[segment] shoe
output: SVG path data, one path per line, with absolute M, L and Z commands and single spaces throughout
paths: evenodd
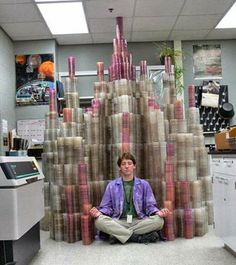
M 143 242 L 140 242 L 142 238 L 142 235 L 135 234 L 133 233 L 130 238 L 129 238 L 127 242 L 130 242 L 141 243 Z
M 158 237 L 159 235 L 159 240 L 162 241 L 167 241 L 167 238 L 163 236 L 162 232 L 160 229 L 158 232 L 157 230 Z
M 109 244 L 113 245 L 116 244 L 120 243 L 120 242 L 116 237 L 112 236 L 110 236 L 109 239 Z
M 103 240 L 104 241 L 109 241 L 110 236 L 108 236 L 110 235 L 104 232 L 100 231 L 99 232 L 99 239 Z
M 154 243 L 158 241 L 159 240 L 159 236 L 157 232 L 150 232 L 152 233 L 144 234 L 141 236 L 140 243 L 148 244 L 149 243 Z

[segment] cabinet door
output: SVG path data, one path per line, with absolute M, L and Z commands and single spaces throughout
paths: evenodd
M 236 176 L 228 175 L 224 175 L 224 181 L 223 179 L 224 184 L 225 194 L 224 198 L 225 206 L 225 217 L 227 225 L 225 227 L 225 236 L 232 236 L 232 235 L 236 236 Z
M 225 187 L 224 178 L 223 178 L 221 173 L 214 173 L 213 178 L 213 191 L 214 211 L 214 218 L 215 232 L 217 236 L 223 237 L 225 234 L 225 225 L 226 221 L 225 216 L 226 211 L 225 210 Z

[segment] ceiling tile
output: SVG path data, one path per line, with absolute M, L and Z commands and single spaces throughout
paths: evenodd
M 133 32 L 132 34 L 131 41 L 137 42 L 144 41 L 155 41 L 166 40 L 168 39 L 169 31 L 152 31 L 148 32 Z
M 46 35 L 51 36 L 51 35 L 48 29 L 44 23 L 38 22 L 32 22 L 30 23 L 9 23 L 0 25 L 2 26 L 2 27 L 8 34 L 13 40 L 15 36 L 21 37 L 19 36 L 31 36 L 29 35 L 36 36 L 44 36 Z
M 170 0 L 137 0 L 136 5 L 135 12 L 135 16 L 167 16 L 178 15 L 181 9 L 184 2 L 184 0 L 174 0 L 176 1 Z
M 187 0 L 183 8 L 181 15 L 195 15 L 214 14 L 224 14 L 231 6 L 235 1 L 231 0 Z
M 92 43 L 92 39 L 90 34 L 70 34 L 66 35 L 56 35 L 54 36 L 59 44 L 63 45 L 74 44 L 83 44 Z
M 175 16 L 170 16 L 166 17 L 136 17 L 134 18 L 133 27 L 133 31 L 153 31 L 164 30 L 168 30 L 172 28 L 175 22 L 176 18 Z
M 49 35 L 33 35 L 35 36 L 30 35 L 28 36 L 14 36 L 14 41 L 19 41 L 34 40 L 40 40 L 44 39 L 43 40 L 47 39 L 51 39 L 51 36 Z
M 26 4 L 2 4 L 0 10 L 0 23 L 17 22 L 36 21 L 42 20 L 42 17 L 41 17 L 37 8 L 36 5 L 32 4 L 33 3 L 30 3 Z
M 209 30 L 176 30 L 177 31 L 172 31 L 169 37 L 169 40 L 190 40 L 194 39 L 198 40 L 201 39 L 205 39 L 206 36 L 209 31 Z
M 104 19 L 89 19 L 88 23 L 90 32 L 92 33 L 96 33 L 115 32 L 116 24 L 116 22 L 114 18 L 108 18 Z M 123 23 L 124 23 L 124 32 L 129 32 L 131 31 L 132 19 L 125 19 Z
M 181 16 L 178 18 L 174 28 L 174 30 L 182 30 L 207 29 L 211 29 L 211 28 L 216 26 L 219 21 L 221 17 L 221 15 L 207 15 L 209 16 L 201 15 L 198 15 L 194 16 Z
M 28 3 L 32 3 L 32 0 L 0 0 L 0 4 L 15 4 Z
M 134 6 L 135 1 L 133 0 L 128 0 L 130 1 L 124 0 L 115 1 L 113 0 L 103 0 L 99 1 L 85 1 L 84 4 L 87 19 L 88 18 L 107 18 L 119 16 L 127 17 L 131 17 L 133 16 Z M 112 13 L 107 9 L 112 8 L 114 8 L 113 9 Z
M 206 39 L 236 39 L 236 29 L 216 29 L 212 30 L 207 36 Z

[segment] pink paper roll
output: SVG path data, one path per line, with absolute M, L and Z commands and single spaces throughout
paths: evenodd
M 79 174 L 78 184 L 81 185 L 87 185 L 87 178 L 88 180 L 87 171 L 87 164 L 82 164 L 81 162 L 78 166 L 78 174 L 79 172 L 78 176 Z
M 98 81 L 104 81 L 104 63 L 102 62 L 97 62 L 97 71 Z
M 183 119 L 183 102 L 181 100 L 177 100 L 174 104 L 174 111 L 175 119 Z
M 116 38 L 119 39 L 123 39 L 123 17 L 116 17 Z
M 66 122 L 72 122 L 72 108 L 64 108 L 63 111 L 63 121 Z
M 188 88 L 188 93 L 189 107 L 195 107 L 195 86 L 193 85 L 189 85 Z
M 189 239 L 193 238 L 194 234 L 194 225 L 192 209 L 186 208 L 188 209 L 184 209 L 184 218 L 183 216 L 184 222 L 184 237 L 188 239 Z
M 49 92 L 49 110 L 52 111 L 57 111 L 56 95 L 56 90 L 54 89 L 50 89 Z
M 92 220 L 90 216 L 88 215 L 82 215 L 81 218 L 81 227 L 82 239 L 83 245 L 90 245 L 93 241 L 93 233 L 92 228 L 93 230 Z
M 68 65 L 69 73 L 69 77 L 74 77 L 75 75 L 75 57 L 71 56 L 69 57 L 68 58 Z
M 147 61 L 145 60 L 141 60 L 140 63 L 140 75 L 144 80 L 147 76 Z

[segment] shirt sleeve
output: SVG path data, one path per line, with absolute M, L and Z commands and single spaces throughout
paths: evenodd
M 155 198 L 152 189 L 150 185 L 146 180 L 145 182 L 145 189 L 144 191 L 145 195 L 144 199 L 145 203 L 145 207 L 146 215 L 149 216 L 154 214 L 160 210 L 157 207 L 156 199 Z
M 107 186 L 105 191 L 101 202 L 99 207 L 99 211 L 103 213 L 103 214 L 108 216 L 112 216 L 113 212 L 112 201 L 111 190 L 111 186 L 110 182 Z

